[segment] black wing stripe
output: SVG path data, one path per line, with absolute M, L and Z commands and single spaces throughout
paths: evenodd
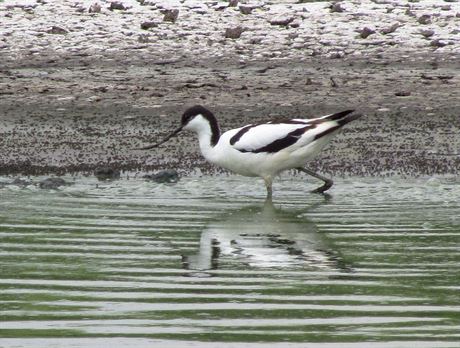
M 320 133 L 316 134 L 313 140 L 314 141 L 319 139 L 337 130 L 343 126 L 341 125 L 336 125 L 336 126 L 329 128 L 324 131 Z
M 269 121 L 268 124 L 308 124 L 309 122 L 309 120 L 300 120 L 291 119 L 287 120 L 277 120 Z
M 280 151 L 296 143 L 305 132 L 309 129 L 315 128 L 315 125 L 308 125 L 308 126 L 297 129 L 289 133 L 284 137 L 276 140 L 260 148 L 256 149 L 249 150 L 243 149 L 238 149 L 239 151 L 244 153 L 248 152 L 255 153 L 260 153 L 264 152 L 271 153 L 275 153 Z
M 326 120 L 339 120 L 343 118 L 349 114 L 355 111 L 353 110 L 344 110 L 346 111 L 339 112 L 331 115 L 324 118 Z
M 230 140 L 230 145 L 234 145 L 242 136 L 252 128 L 256 126 L 257 125 L 248 125 L 239 130 Z

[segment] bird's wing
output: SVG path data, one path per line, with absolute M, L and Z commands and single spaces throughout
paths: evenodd
M 273 153 L 292 147 L 293 150 L 306 145 L 336 131 L 349 122 L 359 117 L 359 114 L 347 116 L 354 111 L 352 109 L 338 113 L 329 115 L 314 119 L 294 119 L 282 121 L 274 121 L 262 124 L 252 125 L 248 125 L 239 129 L 235 130 L 229 140 L 230 145 L 241 152 L 264 153 Z
M 237 130 L 229 140 L 231 146 L 241 152 L 249 152 L 258 153 L 265 152 L 272 153 L 280 151 L 296 143 L 305 132 L 315 126 L 308 123 L 303 120 L 302 122 L 282 123 L 268 123 L 256 125 L 248 125 Z

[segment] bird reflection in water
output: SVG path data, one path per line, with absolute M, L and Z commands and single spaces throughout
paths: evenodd
M 184 269 L 197 270 L 215 270 L 223 267 L 229 263 L 236 260 L 250 267 L 290 268 L 301 267 L 316 270 L 332 270 L 350 272 L 351 268 L 344 263 L 338 252 L 333 250 L 323 234 L 318 232 L 317 226 L 303 215 L 304 212 L 283 210 L 275 208 L 271 203 L 261 207 L 248 207 L 227 213 L 222 219 L 208 226 L 201 234 L 199 250 L 197 254 L 191 255 L 182 255 L 182 265 Z

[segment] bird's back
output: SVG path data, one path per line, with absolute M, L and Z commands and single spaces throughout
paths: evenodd
M 278 120 L 257 124 L 251 124 L 223 133 L 216 147 L 218 154 L 215 163 L 243 175 L 266 175 L 270 173 L 274 175 L 283 170 L 303 166 L 305 162 L 315 157 L 322 149 L 344 125 L 360 117 L 360 114 L 352 114 L 353 110 L 349 110 L 313 119 L 298 119 Z

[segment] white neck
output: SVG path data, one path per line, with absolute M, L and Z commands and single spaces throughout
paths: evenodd
M 213 129 L 210 123 L 207 119 L 200 115 L 198 115 L 185 126 L 183 130 L 190 130 L 196 132 L 198 136 L 199 143 L 200 149 L 204 157 L 209 161 L 213 162 L 212 158 L 215 144 L 213 144 L 213 139 L 218 139 L 219 133 L 218 127 L 213 130 Z M 214 134 L 217 130 L 217 136 Z

